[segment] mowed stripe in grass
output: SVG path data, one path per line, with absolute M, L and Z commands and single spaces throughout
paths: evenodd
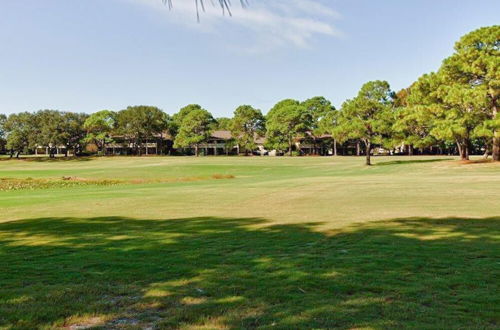
M 146 181 L 208 176 L 215 174 L 234 175 L 236 179 L 155 184 L 117 185 L 110 187 L 79 187 L 49 190 L 0 192 L 1 221 L 58 215 L 63 216 L 122 216 L 155 219 L 209 216 L 263 217 L 277 223 L 321 222 L 325 228 L 338 227 L 355 222 L 412 216 L 439 217 L 459 216 L 476 217 L 488 217 L 500 214 L 500 203 L 495 199 L 500 181 L 500 167 L 493 164 L 462 164 L 445 157 L 377 157 L 373 167 L 364 167 L 362 158 L 352 157 L 323 158 L 213 157 L 154 157 L 149 158 L 119 157 L 115 158 L 100 158 L 83 161 L 24 162 L 0 161 L 0 177 L 39 178 L 71 176 L 89 179 L 129 180 L 142 179 Z M 24 171 L 16 172 L 18 164 L 24 167 Z

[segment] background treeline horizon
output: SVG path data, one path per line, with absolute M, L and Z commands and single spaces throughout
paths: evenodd
M 61 146 L 77 155 L 82 154 L 87 144 L 94 144 L 101 153 L 105 153 L 106 145 L 113 142 L 113 137 L 120 136 L 139 154 L 143 143 L 168 134 L 174 142 L 174 148 L 194 148 L 197 155 L 199 145 L 207 141 L 214 130 L 229 130 L 234 138 L 233 143 L 247 154 L 256 148 L 255 137 L 266 137 L 265 147 L 292 154 L 297 137 L 315 139 L 325 135 L 332 136 L 332 151 L 337 145 L 352 141 L 363 144 L 367 165 L 373 149 L 378 146 L 391 150 L 405 145 L 409 155 L 416 149 L 436 148 L 458 153 L 462 160 L 468 160 L 470 154 L 481 151 L 486 157 L 491 153 L 494 161 L 500 161 L 500 115 L 498 110 L 500 89 L 500 25 L 478 29 L 462 37 L 455 45 L 455 52 L 444 60 L 438 71 L 423 75 L 409 87 L 395 93 L 387 81 L 370 81 L 363 85 L 356 97 L 346 100 L 338 110 L 326 98 L 319 96 L 303 101 L 288 99 L 280 101 L 264 115 L 260 110 L 248 105 L 242 105 L 235 110 L 232 118 L 214 118 L 211 113 L 199 105 L 190 104 L 171 116 L 155 106 L 132 106 L 119 111 L 104 110 L 91 114 L 44 110 L 6 115 L 0 114 L 0 150 L 17 156 L 21 153 L 27 153 L 39 146 L 47 147 L 52 157 L 54 148 Z

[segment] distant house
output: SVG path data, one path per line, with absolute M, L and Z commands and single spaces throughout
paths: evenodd
M 122 135 L 114 135 L 111 143 L 106 144 L 106 155 L 126 155 L 137 154 L 148 155 L 152 154 L 163 155 L 170 154 L 173 149 L 173 140 L 171 136 L 167 131 L 154 136 L 151 138 L 147 139 L 138 145 L 133 141 L 127 137 Z
M 236 155 L 240 154 L 240 149 L 235 139 L 230 131 L 226 130 L 217 130 L 213 131 L 210 137 L 207 142 L 203 143 L 198 146 L 204 155 Z M 264 147 L 265 139 L 266 138 L 255 135 L 255 142 L 258 148 L 254 151 L 256 154 L 263 155 L 267 153 Z
M 112 136 L 112 142 L 107 143 L 105 147 L 105 155 L 167 155 L 178 154 L 193 155 L 195 152 L 194 147 L 178 149 L 174 148 L 174 139 L 167 131 L 144 140 L 138 144 L 132 139 L 123 135 L 116 135 Z M 239 148 L 235 138 L 229 130 L 215 130 L 205 142 L 199 144 L 198 147 L 201 155 L 209 155 L 213 156 L 222 155 L 237 155 L 244 151 Z M 325 156 L 334 154 L 333 138 L 329 135 L 314 136 L 311 132 L 306 134 L 295 139 L 294 149 L 303 155 L 320 155 Z M 255 135 L 254 140 L 256 147 L 251 154 L 258 155 L 265 155 L 274 156 L 283 154 L 283 151 L 277 150 L 269 150 L 265 147 L 266 141 L 266 137 Z M 355 154 L 355 150 L 356 146 L 349 143 L 345 143 L 341 145 L 337 145 L 340 154 Z M 38 154 L 49 154 L 49 147 L 41 146 L 37 146 L 34 151 Z M 55 154 L 64 154 L 67 148 L 63 145 L 51 148 Z M 97 152 L 97 146 L 93 145 L 88 145 L 86 149 L 89 152 Z
M 57 155 L 62 154 L 66 154 L 67 150 L 67 146 L 63 145 L 53 146 L 46 146 L 37 145 L 34 149 L 35 155 L 43 155 L 41 154 L 49 155 L 51 150 L 53 154 Z
M 334 151 L 333 140 L 332 136 L 327 134 L 323 134 L 318 136 L 313 135 L 311 132 L 307 132 L 302 136 L 296 138 L 295 142 L 295 146 L 297 151 L 304 155 L 323 155 L 321 156 L 329 155 L 333 155 Z
M 215 155 L 213 156 L 222 155 L 239 154 L 239 149 L 237 145 L 232 136 L 231 132 L 227 130 L 217 130 L 213 131 L 209 139 L 204 143 L 202 143 L 198 146 L 204 155 Z
M 127 155 L 140 153 L 144 155 L 155 154 L 166 155 L 174 153 L 187 154 L 194 154 L 194 147 L 188 148 L 184 148 L 177 150 L 173 147 L 174 143 L 173 138 L 169 133 L 165 132 L 153 137 L 137 145 L 125 136 L 116 135 L 112 137 L 113 142 L 106 144 L 106 155 Z M 216 130 L 211 133 L 211 135 L 207 141 L 199 144 L 198 147 L 202 155 L 237 155 L 240 151 L 238 146 L 230 131 L 226 130 Z M 256 137 L 256 142 L 259 148 L 259 154 L 263 146 L 265 139 L 261 137 Z

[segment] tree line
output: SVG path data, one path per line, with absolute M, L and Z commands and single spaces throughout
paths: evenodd
M 116 136 L 120 136 L 140 154 L 142 144 L 168 133 L 173 138 L 175 148 L 194 148 L 197 155 L 199 145 L 207 141 L 213 131 L 219 129 L 232 131 L 233 143 L 247 154 L 256 148 L 255 138 L 259 136 L 266 137 L 266 147 L 287 152 L 292 155 L 297 137 L 307 137 L 313 141 L 323 135 L 331 136 L 333 149 L 350 141 L 363 144 L 368 166 L 374 147 L 382 147 L 389 150 L 405 145 L 410 156 L 415 150 L 438 149 L 449 149 L 453 144 L 462 160 L 467 160 L 473 149 L 483 150 L 486 157 L 491 153 L 494 161 L 500 161 L 500 115 L 498 109 L 500 85 L 500 25 L 478 29 L 464 36 L 455 44 L 454 53 L 444 60 L 438 71 L 425 74 L 410 86 L 397 92 L 391 90 L 389 83 L 385 81 L 370 81 L 363 85 L 355 97 L 345 101 L 338 110 L 325 97 L 316 97 L 303 101 L 288 99 L 279 102 L 264 116 L 260 110 L 248 105 L 242 105 L 235 110 L 232 118 L 214 118 L 210 112 L 198 105 L 188 105 L 172 116 L 153 106 L 133 106 L 117 112 L 105 110 L 90 114 L 42 110 L 34 113 L 24 112 L 8 116 L 0 115 L 0 145 L 13 156 L 33 149 L 37 146 L 46 146 L 52 158 L 57 146 L 64 145 L 66 151 L 73 150 L 75 155 L 81 154 L 87 144 L 94 144 L 102 154 Z

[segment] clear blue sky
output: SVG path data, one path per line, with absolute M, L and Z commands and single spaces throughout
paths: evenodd
M 304 99 L 318 95 L 326 96 L 337 106 L 355 94 L 364 82 L 375 79 L 388 80 L 394 90 L 408 86 L 420 75 L 438 68 L 443 58 L 451 54 L 454 42 L 462 35 L 476 28 L 499 23 L 500 0 L 251 0 L 251 7 L 245 11 L 235 6 L 233 17 L 222 16 L 218 10 L 209 9 L 197 24 L 193 0 L 174 0 L 174 10 L 170 12 L 157 0 L 0 0 L 0 113 L 54 109 L 89 113 L 103 109 L 120 110 L 129 105 L 155 105 L 172 114 L 188 103 L 199 103 L 216 116 L 229 116 L 239 104 L 251 104 L 266 112 L 276 102 L 284 98 Z

